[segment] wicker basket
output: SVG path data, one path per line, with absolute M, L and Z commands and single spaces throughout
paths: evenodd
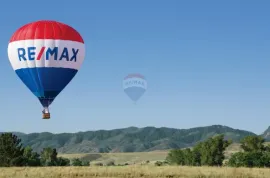
M 50 113 L 43 113 L 43 119 L 50 119 Z

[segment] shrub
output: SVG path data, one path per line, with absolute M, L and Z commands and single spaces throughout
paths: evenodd
M 81 160 L 79 158 L 75 158 L 73 159 L 72 160 L 72 166 L 82 166 L 83 165 Z
M 160 161 L 156 161 L 155 164 L 155 166 L 162 166 L 163 163 Z

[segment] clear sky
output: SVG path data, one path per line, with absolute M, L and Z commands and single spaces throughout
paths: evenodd
M 0 40 L 1 90 L 0 95 L 1 117 L 0 131 L 42 132 L 47 131 L 56 133 L 119 128 L 132 126 L 143 127 L 148 126 L 182 128 L 187 128 L 217 124 L 248 130 L 261 134 L 270 124 L 270 1 L 233 0 L 221 1 L 211 0 L 199 1 L 191 0 L 187 1 L 173 0 L 143 0 L 131 1 L 121 0 L 71 1 L 65 0 L 29 1 L 25 0 L 21 2 L 7 1 L 0 6 L 0 15 L 1 27 Z M 7 54 L 7 46 L 10 37 L 21 25 L 37 20 L 56 20 L 70 25 L 80 32 L 85 41 L 86 49 L 85 60 L 79 72 L 68 86 L 64 89 L 51 106 L 51 120 L 42 120 L 42 107 L 38 100 L 19 79 L 10 65 Z M 125 94 L 122 87 L 122 81 L 125 76 L 134 72 L 144 74 L 148 83 L 148 89 L 136 105 Z

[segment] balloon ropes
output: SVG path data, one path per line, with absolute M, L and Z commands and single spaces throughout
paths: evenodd
M 133 102 L 136 103 L 139 99 L 145 92 L 147 88 L 147 84 L 146 80 L 144 76 L 140 74 L 130 74 L 124 78 L 123 83 L 123 87 L 124 91 Z
M 39 100 L 44 109 L 43 112 L 43 119 L 49 119 L 50 117 L 49 107 L 60 92 L 64 89 L 77 73 L 84 60 L 85 54 L 85 49 L 84 40 L 78 32 L 70 26 L 56 21 L 41 20 L 24 25 L 15 32 L 10 39 L 8 46 L 8 57 L 12 67 L 17 75 L 27 87 Z

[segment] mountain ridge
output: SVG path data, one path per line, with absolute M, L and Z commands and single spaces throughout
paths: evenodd
M 226 139 L 231 139 L 235 142 L 239 142 L 243 137 L 250 135 L 257 135 L 254 133 L 246 130 L 236 129 L 222 125 L 212 125 L 210 126 L 196 127 L 188 129 L 181 129 L 165 127 L 156 127 L 150 126 L 141 128 L 132 126 L 130 127 L 107 130 L 86 131 L 71 133 L 49 133 L 51 132 L 30 133 L 26 134 L 21 132 L 12 132 L 22 139 L 23 146 L 30 145 L 35 151 L 40 152 L 45 147 L 51 147 L 56 148 L 59 153 L 89 153 L 128 152 L 141 152 L 148 151 L 165 150 L 177 148 L 182 148 L 194 146 L 197 143 L 218 134 L 224 134 Z M 262 135 L 266 140 L 270 140 L 270 126 Z
M 263 132 L 262 136 L 265 140 L 270 141 L 270 126 Z

